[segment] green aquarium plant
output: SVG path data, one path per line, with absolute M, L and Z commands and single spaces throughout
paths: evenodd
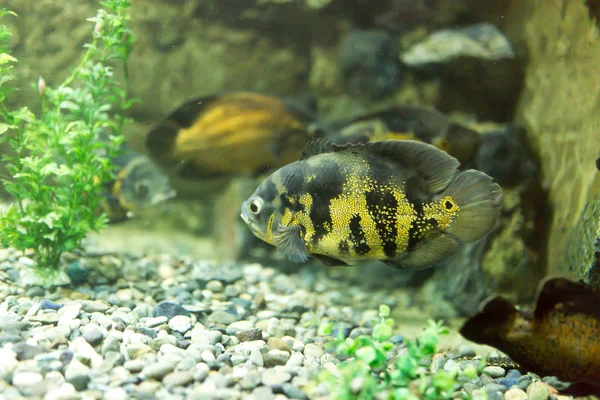
M 86 50 L 81 61 L 61 84 L 54 88 L 47 86 L 41 77 L 38 83 L 40 110 L 37 116 L 26 107 L 10 111 L 5 104 L 12 88 L 7 85 L 14 79 L 12 69 L 17 60 L 6 50 L 10 33 L 5 26 L 0 26 L 0 40 L 2 44 L 0 59 L 0 109 L 2 138 L 8 141 L 13 150 L 13 154 L 3 156 L 3 160 L 11 176 L 3 181 L 6 189 L 14 198 L 14 203 L 0 215 L 0 241 L 3 246 L 11 246 L 20 250 L 32 249 L 37 262 L 36 276 L 49 278 L 50 283 L 58 275 L 57 268 L 62 254 L 78 248 L 88 233 L 102 228 L 107 222 L 106 216 L 97 212 L 103 185 L 114 178 L 114 169 L 111 160 L 117 153 L 122 141 L 121 129 L 126 121 L 122 113 L 133 104 L 127 95 L 127 75 L 126 62 L 132 50 L 134 42 L 127 8 L 132 4 L 127 0 L 109 0 L 99 3 L 102 7 L 95 17 L 88 19 L 92 24 L 92 42 L 85 45 Z M 2 17 L 13 13 L 3 10 Z
M 455 393 L 461 386 L 461 382 L 477 377 L 478 370 L 474 366 L 461 371 L 447 371 L 442 369 L 432 373 L 428 370 L 429 361 L 436 352 L 440 336 L 449 333 L 441 322 L 430 321 L 419 338 L 412 340 L 405 340 L 406 348 L 394 361 L 388 360 L 387 354 L 394 346 L 389 340 L 392 336 L 394 320 L 389 317 L 391 308 L 382 304 L 379 309 L 379 321 L 375 321 L 372 335 L 362 335 L 355 338 L 338 338 L 333 344 L 336 348 L 336 352 L 348 358 L 337 366 L 336 371 L 323 371 L 317 381 L 326 383 L 329 388 L 332 400 L 365 400 L 375 398 L 393 400 L 438 400 L 455 398 Z

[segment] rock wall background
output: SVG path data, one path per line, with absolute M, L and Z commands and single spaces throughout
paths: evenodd
M 590 8 L 589 4 L 596 3 L 577 0 L 530 0 L 526 1 L 513 1 L 506 15 L 505 30 L 520 45 L 525 47 L 528 55 L 524 86 L 515 115 L 516 121 L 524 126 L 541 160 L 543 184 L 548 188 L 550 205 L 553 211 L 548 248 L 548 273 L 559 273 L 568 274 L 571 261 L 564 257 L 568 237 L 585 206 L 600 190 L 600 176 L 594 164 L 600 153 L 600 77 L 597 66 L 600 61 L 600 43 L 597 8 Z M 593 243 L 576 240 L 573 245 L 592 247 Z M 577 268 L 571 272 L 578 278 L 583 277 L 584 271 Z M 587 228 L 595 232 L 598 226 L 596 222 Z

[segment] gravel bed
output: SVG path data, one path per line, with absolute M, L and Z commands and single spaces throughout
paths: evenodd
M 220 264 L 168 256 L 138 257 L 126 255 L 90 254 L 68 260 L 68 274 L 75 283 L 71 286 L 47 291 L 40 287 L 21 288 L 17 284 L 21 267 L 33 263 L 29 258 L 9 249 L 0 251 L 0 398 L 87 399 L 282 399 L 328 399 L 328 387 L 323 384 L 307 386 L 324 369 L 332 369 L 341 361 L 327 345 L 334 337 L 319 335 L 319 326 L 323 321 L 344 322 L 350 337 L 371 333 L 378 306 L 407 307 L 412 301 L 407 293 L 373 290 L 328 278 L 325 269 L 301 268 L 296 274 L 286 275 L 258 264 Z M 570 398 L 557 395 L 558 381 L 489 365 L 476 379 L 463 384 L 461 392 L 471 394 L 473 399 L 552 400 Z M 429 370 L 464 368 L 476 355 L 473 348 L 464 345 L 434 356 Z M 394 349 L 390 353 L 391 358 L 403 351 L 402 321 L 397 321 Z

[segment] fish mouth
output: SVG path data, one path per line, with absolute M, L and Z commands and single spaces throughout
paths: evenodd
M 250 226 L 252 225 L 252 221 L 249 214 L 248 215 L 249 211 L 247 205 L 247 201 L 244 201 L 241 208 L 241 213 L 240 215 L 243 220 L 246 224 Z
M 152 197 L 151 204 L 154 205 L 158 204 L 165 201 L 169 200 L 175 197 L 176 195 L 176 191 L 172 189 L 170 190 L 156 195 Z
M 247 206 L 247 202 L 244 202 L 242 206 L 241 212 L 240 215 L 243 220 L 247 225 L 254 235 L 260 234 L 260 230 L 258 225 L 257 224 L 253 219 Z

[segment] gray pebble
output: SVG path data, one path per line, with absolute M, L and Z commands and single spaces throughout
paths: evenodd
M 273 400 L 276 398 L 275 397 L 271 388 L 267 386 L 261 386 L 255 388 L 250 395 L 247 400 Z
M 188 317 L 192 317 L 191 316 L 190 312 L 178 304 L 173 302 L 165 301 L 156 305 L 152 311 L 152 316 L 155 317 L 164 316 L 170 319 L 177 315 L 183 315 Z
M 101 301 L 99 301 L 86 300 L 81 303 L 82 307 L 81 307 L 83 311 L 90 313 L 97 312 L 103 313 L 107 311 L 110 307 L 111 306 L 106 303 Z
M 214 293 L 220 293 L 223 291 L 224 287 L 222 283 L 220 281 L 216 280 L 212 280 L 206 283 L 206 289 Z
M 287 368 L 288 367 L 302 367 L 302 366 L 304 362 L 304 356 L 303 354 L 299 352 L 294 352 L 290 357 L 286 363 Z
M 443 369 L 450 372 L 455 371 L 459 371 L 460 369 L 460 368 L 457 362 L 453 359 L 449 359 L 444 365 Z
M 263 367 L 264 365 L 264 359 L 262 354 L 260 350 L 255 349 L 250 352 L 250 356 L 249 360 L 255 365 L 259 367 Z
M 164 376 L 173 371 L 174 365 L 170 363 L 160 362 L 159 362 L 145 366 L 142 370 L 142 373 L 146 378 L 151 379 L 162 379 Z
M 59 319 L 59 315 L 55 312 L 47 312 L 35 316 L 31 318 L 30 319 L 31 322 L 38 322 L 45 325 L 51 325 L 49 324 L 55 325 L 58 323 Z
M 234 366 L 237 365 L 244 363 L 247 359 L 247 357 L 246 356 L 242 354 L 236 353 L 231 356 L 231 361 Z
M 262 338 L 262 331 L 258 328 L 251 328 L 249 329 L 243 330 L 236 334 L 236 336 L 240 341 L 240 342 L 257 340 L 261 340 Z
M 264 354 L 264 363 L 266 367 L 272 367 L 280 365 L 284 365 L 290 357 L 290 352 L 275 349 L 273 350 L 269 350 L 265 356 Z
M 547 385 L 541 382 L 533 382 L 528 387 L 526 392 L 529 400 L 547 400 L 549 396 L 548 388 Z
M 499 392 L 503 393 L 507 390 L 503 385 L 495 383 L 485 384 L 484 389 L 488 392 Z
M 138 304 L 132 311 L 131 313 L 139 319 L 143 318 L 148 317 L 151 315 L 152 311 L 151 307 L 148 305 L 144 303 L 140 304 Z
M 129 360 L 125 361 L 124 366 L 127 370 L 133 373 L 141 372 L 144 367 L 145 367 L 147 363 L 140 359 L 136 359 L 134 360 Z
M 473 347 L 469 345 L 461 345 L 458 350 L 459 354 L 459 358 L 466 357 L 471 358 L 476 356 L 476 353 Z
M 270 337 L 267 342 L 267 347 L 268 345 L 269 350 L 280 350 L 285 351 L 289 353 L 291 350 L 286 342 L 280 338 L 272 337 Z
M 150 318 L 149 318 L 143 323 L 149 328 L 153 328 L 163 324 L 168 323 L 167 322 L 169 318 L 166 316 L 158 316 Z
M 210 365 L 210 364 L 215 362 L 216 361 L 216 357 L 215 356 L 212 352 L 208 350 L 204 350 L 201 355 L 203 361 Z
M 90 380 L 89 371 L 90 373 L 90 368 L 84 365 L 77 360 L 72 360 L 66 368 L 64 374 L 66 381 L 74 386 L 77 391 L 83 391 L 87 389 L 87 385 Z
M 439 370 L 444 368 L 444 366 L 448 360 L 445 356 L 438 356 L 433 359 L 430 367 L 432 372 L 435 372 Z
M 178 333 L 184 334 L 189 331 L 192 327 L 191 318 L 183 315 L 177 315 L 170 319 L 168 323 L 169 328 L 173 331 L 180 332 Z
M 214 312 L 210 314 L 208 318 L 209 320 L 214 322 L 215 323 L 224 325 L 228 325 L 238 320 L 237 316 L 231 313 L 224 311 L 220 311 L 220 310 Z
M 523 390 L 516 388 L 512 388 L 507 391 L 504 395 L 504 400 L 526 400 L 528 399 L 527 395 Z
M 104 338 L 104 336 L 101 330 L 96 328 L 97 329 L 92 329 L 87 331 L 83 333 L 83 337 L 90 345 L 95 346 L 101 343 Z
M 571 384 L 560 381 L 557 377 L 553 376 L 550 376 L 542 378 L 542 382 L 543 382 L 551 386 L 559 391 L 562 391 L 567 389 L 570 385 Z
M 46 293 L 45 289 L 41 287 L 37 286 L 34 286 L 27 290 L 26 295 L 28 297 L 32 298 L 37 297 L 41 297 L 45 295 Z
M 463 384 L 463 388 L 467 394 L 471 395 L 473 391 L 477 390 L 480 386 L 470 382 L 467 382 Z
M 16 354 L 18 360 L 29 360 L 44 352 L 44 350 L 36 346 L 31 345 L 25 342 L 21 342 L 14 345 L 12 349 Z
M 207 364 L 203 363 L 198 363 L 195 368 L 193 372 L 195 381 L 202 382 L 208 377 L 210 370 L 209 366 Z
M 269 386 L 282 384 L 291 380 L 291 374 L 284 370 L 280 368 L 270 368 L 263 371 L 261 380 L 264 386 Z
M 63 307 L 63 305 L 61 304 L 55 303 L 49 300 L 42 300 L 40 304 L 40 308 L 44 310 L 46 309 L 55 310 L 55 311 Z
M 320 359 L 324 352 L 322 347 L 318 345 L 313 343 L 310 343 L 305 345 L 304 351 L 304 355 L 306 359 L 311 361 Z
M 185 386 L 194 381 L 194 373 L 190 371 L 176 371 L 168 374 L 163 378 L 163 382 L 167 388 L 170 388 L 178 386 Z
M 245 390 L 249 390 L 254 388 L 258 386 L 261 382 L 261 373 L 260 373 L 256 370 L 250 370 L 246 375 L 240 382 L 240 387 Z
M 307 395 L 300 388 L 288 383 L 284 383 L 282 386 L 283 392 L 288 398 L 293 399 L 302 399 L 300 400 L 308 399 Z
M 506 373 L 505 369 L 501 367 L 497 366 L 488 366 L 483 369 L 483 373 L 484 373 L 493 378 L 497 378 L 504 377 Z
M 30 396 L 34 394 L 34 388 L 42 383 L 43 379 L 42 375 L 36 372 L 28 372 L 24 371 L 15 373 L 12 379 L 12 383 L 23 395 Z

